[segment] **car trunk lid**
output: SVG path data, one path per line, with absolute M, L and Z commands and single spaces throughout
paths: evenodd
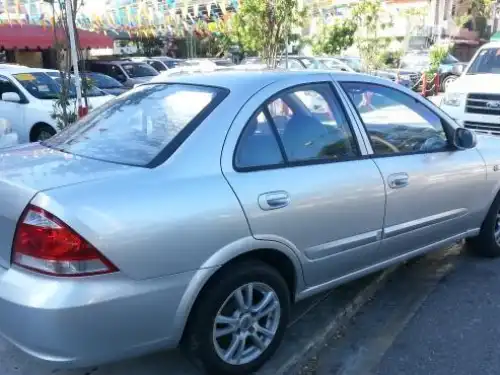
M 38 192 L 106 177 L 121 170 L 131 169 L 131 167 L 80 157 L 65 153 L 36 144 L 31 144 L 13 149 L 0 150 L 0 266 L 6 268 L 10 267 L 12 246 L 17 224 L 26 207 Z

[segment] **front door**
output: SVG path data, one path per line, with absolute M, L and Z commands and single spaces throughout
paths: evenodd
M 27 131 L 26 127 L 24 123 L 25 119 L 25 115 L 24 110 L 26 104 L 17 103 L 5 101 L 1 99 L 3 94 L 9 92 L 14 92 L 18 94 L 21 98 L 25 97 L 23 95 L 14 85 L 7 77 L 0 75 L 0 117 L 8 120 L 13 130 L 18 133 L 21 142 L 28 142 Z
M 376 261 L 383 222 L 385 197 L 383 181 L 379 172 L 373 161 L 362 157 L 366 151 L 363 145 L 358 144 L 356 134 L 360 130 L 355 128 L 333 91 L 329 76 L 325 75 L 322 80 L 312 84 L 301 84 L 302 76 L 295 77 L 289 82 L 281 82 L 268 86 L 247 103 L 234 121 L 224 147 L 222 159 L 223 172 L 239 199 L 248 219 L 254 238 L 278 241 L 294 249 L 302 261 L 306 283 L 310 286 L 326 282 L 362 268 Z
M 458 150 L 451 144 L 451 137 L 441 118 L 418 99 L 392 88 L 380 85 L 356 82 L 358 83 L 340 83 L 355 105 L 367 131 L 373 151 L 373 158 L 384 177 L 387 193 L 386 214 L 384 228 L 384 238 L 380 252 L 387 258 L 403 255 L 410 251 L 423 251 L 478 227 L 480 213 L 477 208 L 483 207 L 483 192 L 480 187 L 485 186 L 486 172 L 484 161 L 476 149 Z

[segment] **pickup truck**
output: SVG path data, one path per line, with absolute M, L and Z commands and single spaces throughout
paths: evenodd
M 442 109 L 463 126 L 479 133 L 484 133 L 494 135 L 500 135 L 500 42 L 494 42 L 486 44 L 479 49 L 469 64 L 461 73 L 460 77 L 449 85 L 440 105 Z

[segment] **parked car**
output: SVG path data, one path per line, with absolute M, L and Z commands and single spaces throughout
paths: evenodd
M 401 70 L 383 69 L 379 69 L 375 71 L 369 73 L 380 78 L 388 79 L 396 83 L 398 83 L 408 88 L 413 88 L 417 83 L 420 76 L 414 72 L 407 71 Z M 359 57 L 347 56 L 338 56 L 335 58 L 342 62 L 343 62 L 356 72 L 363 72 L 363 67 L 362 61 Z
M 356 72 L 354 69 L 344 62 L 334 57 L 318 57 L 316 58 L 325 68 L 333 70 L 351 72 Z
M 455 74 L 459 77 L 449 85 L 441 102 L 441 108 L 462 125 L 477 132 L 500 136 L 500 42 L 492 42 L 484 45 L 478 50 L 468 66 L 463 71 L 463 66 L 460 65 L 455 67 Z
M 362 72 L 363 68 L 362 61 L 359 57 L 351 56 L 336 56 L 337 59 L 345 63 L 349 66 L 355 71 L 358 72 Z
M 93 109 L 103 104 L 112 99 L 112 96 L 96 86 L 92 85 L 88 85 L 86 94 L 89 99 L 92 98 L 91 109 Z M 44 69 L 40 69 L 52 78 L 58 83 L 61 84 L 61 74 L 58 70 Z M 71 95 L 76 96 L 75 76 L 72 74 L 72 81 L 69 89 L 71 93 Z M 83 86 L 82 80 L 80 77 L 81 85 Z
M 0 118 L 0 149 L 3 149 L 11 147 L 18 145 L 18 138 L 17 134 L 13 131 L 9 121 L 3 118 Z
M 84 366 L 123 358 L 184 343 L 212 375 L 249 374 L 262 365 L 276 350 L 286 329 L 292 304 L 348 281 L 466 238 L 472 250 L 489 257 L 500 255 L 500 175 L 493 167 L 500 159 L 500 138 L 476 136 L 417 93 L 389 81 L 368 75 L 301 71 L 237 71 L 182 75 L 132 89 L 41 144 L 25 145 L 3 154 L 0 181 L 0 333 L 32 356 L 61 365 Z M 23 324 L 12 324 L 21 316 Z
M 129 90 L 124 85 L 115 79 L 111 77 L 101 73 L 89 72 L 80 73 L 81 77 L 90 80 L 92 85 L 98 88 L 107 94 L 116 96 L 121 94 Z
M 171 69 L 179 66 L 183 64 L 185 60 L 183 59 L 172 58 L 167 56 L 156 56 L 151 58 L 154 60 L 159 61 L 164 64 L 167 68 L 167 69 Z
M 253 65 L 258 64 L 262 64 L 262 59 L 259 57 L 247 57 L 241 60 L 240 65 L 245 65 L 249 64 Z
M 18 135 L 20 143 L 39 141 L 50 137 L 57 132 L 57 126 L 55 121 L 52 117 L 54 106 L 60 94 L 60 86 L 56 79 L 49 76 L 50 70 L 29 68 L 2 69 L 0 73 L 0 116 L 10 122 L 13 129 Z M 90 107 L 96 108 L 114 97 L 100 93 L 89 98 Z M 70 93 L 70 106 L 74 105 L 75 92 L 73 86 Z
M 159 74 L 159 72 L 144 62 L 136 62 L 128 60 L 87 60 L 84 64 L 83 71 L 88 71 L 105 74 L 115 79 L 124 85 L 125 87 L 130 88 L 137 84 L 146 82 Z
M 430 55 L 429 51 L 419 51 L 417 52 L 411 52 L 405 55 L 401 60 L 401 69 L 412 72 L 417 75 L 420 75 L 430 67 Z M 454 67 L 457 65 L 467 65 L 461 62 L 452 55 L 448 53 L 444 58 L 439 67 L 439 75 L 441 86 L 441 91 L 445 91 L 450 83 L 454 81 L 458 77 L 454 72 Z
M 305 56 L 289 55 L 288 58 L 288 69 L 294 70 L 315 69 L 326 69 L 328 68 L 324 65 L 314 57 Z M 262 59 L 255 57 L 245 58 L 240 65 L 258 65 L 263 64 Z M 277 64 L 277 67 L 282 69 L 286 68 L 286 57 L 282 55 Z
M 216 69 L 217 65 L 215 63 L 208 59 L 187 59 L 181 64 L 177 67 L 198 67 L 206 69 Z

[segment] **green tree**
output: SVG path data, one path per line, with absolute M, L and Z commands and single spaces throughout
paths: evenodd
M 375 70 L 381 68 L 384 64 L 384 57 L 391 41 L 390 38 L 379 36 L 379 31 L 392 26 L 392 22 L 382 22 L 384 15 L 381 0 L 362 0 L 354 5 L 351 10 L 352 21 L 356 23 L 357 27 L 357 31 L 354 39 L 365 69 L 367 71 Z
M 430 48 L 429 55 L 430 65 L 427 71 L 430 74 L 434 74 L 438 72 L 440 64 L 442 63 L 448 54 L 451 46 L 445 45 L 439 45 L 435 44 Z
M 323 25 L 318 34 L 312 39 L 312 48 L 314 53 L 316 54 L 337 55 L 354 44 L 354 38 L 357 28 L 356 24 L 352 19 L 346 18 L 348 19 L 338 20 L 330 25 Z
M 247 52 L 254 52 L 259 54 L 265 62 L 271 67 L 275 67 L 279 56 L 283 53 L 286 44 L 286 40 L 290 38 L 292 27 L 302 27 L 305 23 L 307 19 L 307 13 L 305 9 L 299 9 L 299 5 L 297 0 L 245 0 L 236 14 L 233 20 L 232 30 L 234 36 Z

